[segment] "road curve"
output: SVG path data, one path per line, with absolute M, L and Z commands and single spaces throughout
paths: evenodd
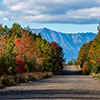
M 56 100 L 100 100 L 100 85 L 99 81 L 98 81 L 94 79 L 89 76 L 85 76 L 79 75 L 78 71 L 77 70 L 77 66 L 65 66 L 64 71 L 64 75 L 60 75 L 54 76 L 48 79 L 45 79 L 34 82 L 27 83 L 18 85 L 18 86 L 7 87 L 4 89 L 0 90 L 0 100 L 53 100 L 51 99 Z M 69 72 L 69 76 L 68 74 Z M 76 72 L 76 76 L 75 74 Z

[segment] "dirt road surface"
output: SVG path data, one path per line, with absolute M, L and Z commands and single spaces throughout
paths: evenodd
M 34 82 L 27 83 L 21 84 L 17 86 L 7 87 L 3 89 L 0 90 L 0 100 L 100 100 L 100 82 L 97 80 L 96 80 L 89 76 L 85 76 L 79 75 L 79 73 L 77 69 L 77 66 L 73 65 L 74 66 L 65 66 L 64 69 L 64 75 L 60 75 L 54 76 L 48 79 L 45 79 Z

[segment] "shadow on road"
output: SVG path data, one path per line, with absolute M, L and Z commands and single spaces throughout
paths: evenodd
M 63 75 L 81 75 L 81 71 L 78 70 L 78 66 L 76 65 L 66 65 L 68 66 L 64 66 L 63 71 Z
M 63 75 L 58 75 L 51 77 L 53 78 L 42 80 L 40 80 L 34 83 L 32 82 L 25 84 L 23 84 L 17 87 L 13 87 L 9 89 L 9 88 L 5 90 L 0 91 L 0 100 L 35 100 L 52 100 L 50 99 L 57 100 L 89 100 L 100 100 L 100 91 L 99 84 L 95 82 L 96 81 L 87 76 L 81 76 L 79 70 L 78 72 L 77 66 L 65 66 L 64 70 L 63 71 Z
M 81 75 L 81 71 L 73 71 L 67 70 L 63 70 L 63 73 L 61 74 L 66 75 Z
M 69 99 L 74 100 L 72 99 L 79 100 L 100 100 L 99 95 L 100 95 L 100 91 L 86 90 L 73 90 L 75 89 L 71 90 L 60 90 L 56 89 L 58 90 L 30 90 L 20 91 L 22 90 L 18 91 L 10 91 L 6 93 L 7 92 L 3 93 L 4 92 L 0 93 L 0 100 L 9 100 L 7 99 L 12 100 L 12 99 L 14 100 L 25 99 L 23 100 L 28 99 L 28 100 L 31 99 L 38 99 L 36 100 L 40 99 L 44 100 L 45 99 L 60 99 L 58 100 L 63 99 Z M 13 92 L 13 98 L 11 95 Z M 3 95 L 3 99 L 2 97 Z

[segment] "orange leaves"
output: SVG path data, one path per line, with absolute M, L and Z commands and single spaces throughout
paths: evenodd
M 87 61 L 88 57 L 89 49 L 91 43 L 89 43 L 85 44 L 87 43 L 83 44 L 79 52 L 79 54 L 77 60 L 79 64 L 83 65 L 84 62 Z
M 16 47 L 20 47 L 20 41 L 16 41 Z
M 85 62 L 82 67 L 82 72 L 84 72 L 86 70 L 87 66 L 87 62 Z
M 89 60 L 90 64 L 93 64 L 93 60 L 91 59 Z
M 29 61 L 30 58 L 30 60 L 34 58 L 35 54 L 35 50 L 36 46 L 35 48 L 35 42 L 28 33 L 27 35 L 26 33 L 28 31 L 25 31 L 24 33 L 23 31 L 22 38 L 22 42 L 23 48 L 25 52 L 26 56 Z M 20 52 L 22 52 L 22 48 L 20 48 Z
M 0 27 L 0 33 L 3 33 L 1 34 L 0 35 L 0 44 L 1 50 L 4 54 L 4 55 L 0 52 L 1 55 L 0 56 L 3 55 L 3 67 L 5 71 L 6 74 L 7 72 L 7 67 L 11 67 L 12 74 L 14 73 L 15 75 L 15 72 L 20 73 L 27 71 L 27 72 L 40 71 L 51 71 L 56 74 L 62 71 L 63 61 L 64 63 L 62 48 L 55 42 L 50 43 L 48 42 L 44 39 L 42 39 L 40 34 L 38 35 L 34 34 L 28 30 L 23 29 L 19 24 L 14 23 L 12 27 L 10 28 L 5 27 L 3 28 L 1 24 Z M 5 32 L 2 30 L 6 30 Z M 4 39 L 3 37 L 4 35 Z
M 25 68 L 23 67 L 26 65 L 22 64 L 24 62 L 22 58 L 23 58 L 23 50 L 22 41 L 20 39 L 20 42 L 18 38 L 15 38 L 15 42 L 16 46 L 17 47 L 19 51 L 19 55 L 16 56 L 16 63 L 20 65 L 15 66 L 17 67 L 16 68 L 17 73 L 21 73 L 24 72 Z
M 87 64 L 88 63 L 88 69 L 86 70 L 88 73 L 88 74 L 92 73 L 96 73 L 100 72 L 100 29 L 98 33 L 98 35 L 93 39 L 94 40 L 88 43 L 90 44 L 86 44 L 85 48 L 86 48 L 88 49 L 84 49 L 82 45 L 80 52 L 79 53 L 78 59 L 76 59 L 82 63 L 80 63 L 83 67 L 83 71 L 85 71 Z M 86 61 L 87 63 L 85 63 Z
M 17 37 L 16 35 L 15 37 L 15 41 L 16 47 L 20 47 L 20 42 L 18 38 Z

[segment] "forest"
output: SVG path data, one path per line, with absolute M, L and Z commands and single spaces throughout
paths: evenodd
M 88 43 L 84 43 L 81 48 L 78 55 L 77 62 L 81 67 L 82 69 L 82 73 L 86 75 L 92 75 L 100 73 L 100 24 L 98 27 L 98 33 L 96 37 L 91 41 Z
M 40 34 L 36 35 L 31 32 L 29 27 L 22 28 L 20 24 L 14 23 L 11 28 L 9 28 L 5 25 L 4 27 L 1 23 L 0 28 L 0 76 L 6 76 L 11 75 L 9 76 L 14 76 L 15 79 L 15 76 L 20 75 L 24 73 L 32 73 L 39 72 L 37 73 L 46 72 L 50 72 L 55 75 L 56 74 L 62 74 L 63 64 L 64 63 L 63 52 L 62 48 L 55 42 L 50 42 L 50 43 L 44 39 L 42 39 Z M 2 80 L 4 84 L 8 82 L 9 81 L 6 77 L 7 80 L 6 81 L 4 77 Z

